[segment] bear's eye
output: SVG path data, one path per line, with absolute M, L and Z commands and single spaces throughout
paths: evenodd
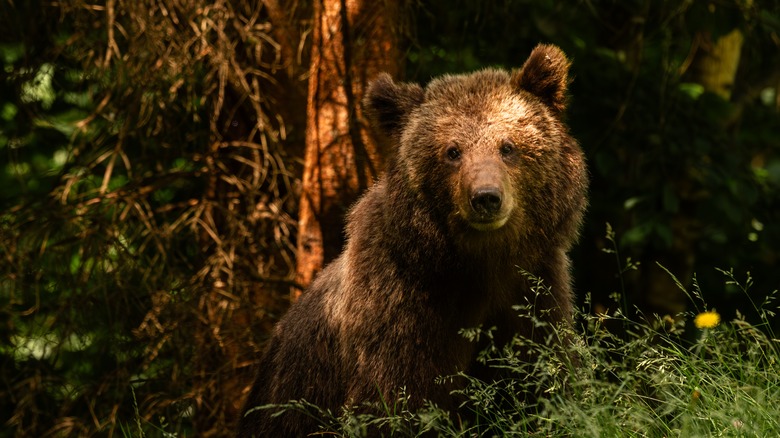
M 446 153 L 447 157 L 452 161 L 456 161 L 460 159 L 461 155 L 461 153 L 457 146 L 451 146 L 447 148 Z
M 503 142 L 500 148 L 500 152 L 503 157 L 507 157 L 511 155 L 515 150 L 515 146 L 512 142 L 507 140 Z

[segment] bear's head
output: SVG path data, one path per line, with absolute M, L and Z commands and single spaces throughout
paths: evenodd
M 454 235 L 485 236 L 504 238 L 538 236 L 568 246 L 576 237 L 586 203 L 587 175 L 583 154 L 561 119 L 566 105 L 566 93 L 569 62 L 561 50 L 554 46 L 540 44 L 533 51 L 521 69 L 511 72 L 495 69 L 488 69 L 465 75 L 448 75 L 435 79 L 424 88 L 416 84 L 394 82 L 389 75 L 380 75 L 368 88 L 365 105 L 376 126 L 396 146 L 396 157 L 390 171 L 401 172 L 402 180 L 420 201 L 432 206 Z

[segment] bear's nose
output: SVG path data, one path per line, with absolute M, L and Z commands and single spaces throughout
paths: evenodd
M 496 188 L 482 188 L 476 190 L 471 197 L 471 205 L 475 212 L 482 214 L 489 214 L 491 215 L 496 213 L 500 210 L 502 202 L 502 196 L 500 191 Z

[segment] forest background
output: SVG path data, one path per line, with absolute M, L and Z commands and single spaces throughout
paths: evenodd
M 314 274 L 341 249 L 343 212 L 380 173 L 389 151 L 377 142 L 361 111 L 360 99 L 368 81 L 380 71 L 423 84 L 436 75 L 495 66 L 517 69 L 537 42 L 557 43 L 573 60 L 568 121 L 588 157 L 592 182 L 588 217 L 573 262 L 579 300 L 591 312 L 622 312 L 636 319 L 681 315 L 691 304 L 661 264 L 727 318 L 755 309 L 716 267 L 753 279 L 749 298 L 759 303 L 780 285 L 780 4 L 777 0 L 656 1 L 406 0 L 225 0 L 89 1 L 0 0 L 0 436 L 120 435 L 130 424 L 143 423 L 142 429 L 203 436 L 229 436 L 271 327 Z

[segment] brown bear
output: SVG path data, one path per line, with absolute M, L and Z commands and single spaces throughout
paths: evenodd
M 519 317 L 513 305 L 532 301 L 539 317 L 555 324 L 572 324 L 572 295 L 567 252 L 576 239 L 585 208 L 588 181 L 584 155 L 562 120 L 569 62 L 559 47 L 541 44 L 535 48 L 521 69 L 511 72 L 491 68 L 465 75 L 447 75 L 433 80 L 424 88 L 415 84 L 394 82 L 388 75 L 380 76 L 370 85 L 364 103 L 374 123 L 396 150 L 383 177 L 354 205 L 347 218 L 347 243 L 344 252 L 325 268 L 276 326 L 241 418 L 239 436 L 304 436 L 317 430 L 317 421 L 299 412 L 252 408 L 302 399 L 337 413 L 341 406 L 394 400 L 403 387 L 413 410 L 428 399 L 445 408 L 453 408 L 452 386 L 436 383 L 437 377 L 473 370 L 478 346 L 459 335 L 460 328 L 497 326 L 497 332 L 536 337 L 531 321 Z M 535 298 L 521 269 L 541 278 L 552 292 Z

